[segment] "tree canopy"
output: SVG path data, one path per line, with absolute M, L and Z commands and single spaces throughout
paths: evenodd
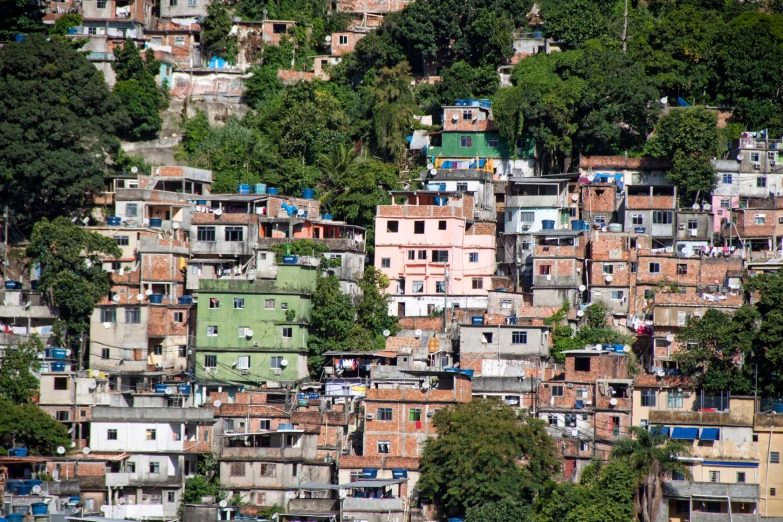
M 4 400 L 17 405 L 30 403 L 38 395 L 39 381 L 33 372 L 38 372 L 40 368 L 39 356 L 45 350 L 40 337 L 34 336 L 15 347 L 9 347 L 4 350 L 2 364 L 0 368 L 0 399 Z
M 131 119 L 130 126 L 122 132 L 135 139 L 148 138 L 153 138 L 161 128 L 162 124 L 161 111 L 168 107 L 167 96 L 164 89 L 158 88 L 155 78 L 159 73 L 161 63 L 155 59 L 153 49 L 147 49 L 143 59 L 133 40 L 127 39 L 121 48 L 115 49 L 115 60 L 112 64 L 116 74 L 117 81 L 114 88 L 114 94 L 121 100 Z
M 67 429 L 64 424 L 56 421 L 46 412 L 33 403 L 16 404 L 4 399 L 0 399 L 0 439 L 3 447 L 10 447 L 12 443 L 26 447 L 31 455 L 54 456 L 59 445 L 70 449 L 71 441 Z

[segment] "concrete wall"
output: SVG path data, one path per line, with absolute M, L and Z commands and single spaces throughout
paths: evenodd
M 504 358 L 514 358 L 545 355 L 549 353 L 549 338 L 547 328 L 542 326 L 536 327 L 521 325 L 505 325 L 501 326 L 483 325 L 460 325 L 460 353 L 492 353 Z M 527 338 L 525 343 L 513 343 L 514 334 L 519 332 L 526 334 Z M 488 336 L 492 341 L 485 342 Z

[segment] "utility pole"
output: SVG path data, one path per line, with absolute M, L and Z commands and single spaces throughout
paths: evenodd
M 623 54 L 626 54 L 627 46 L 627 36 L 628 14 L 628 0 L 625 0 L 624 5 L 624 21 L 623 25 L 622 44 Z
M 443 331 L 446 332 L 447 324 L 447 309 L 448 287 L 448 263 L 444 263 L 444 296 L 443 319 Z

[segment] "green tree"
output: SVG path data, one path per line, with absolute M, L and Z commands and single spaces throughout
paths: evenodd
M 102 76 L 86 58 L 71 47 L 56 40 L 47 41 L 44 36 L 32 35 L 20 43 L 4 46 L 0 51 L 0 120 L 0 200 L 9 207 L 11 224 L 26 233 L 39 218 L 75 214 L 85 207 L 92 195 L 104 190 L 105 161 L 108 153 L 118 147 L 114 132 L 128 123 L 127 115 L 117 98 L 109 92 Z
M 612 458 L 627 463 L 635 473 L 635 485 L 633 495 L 634 511 L 642 522 L 652 522 L 656 519 L 660 506 L 663 501 L 663 482 L 674 472 L 689 476 L 688 468 L 678 457 L 690 455 L 690 447 L 682 441 L 667 438 L 657 432 L 651 431 L 638 427 L 631 427 L 629 436 L 616 440 L 611 454 Z
M 212 0 L 207 8 L 207 14 L 204 18 L 201 24 L 202 30 L 202 43 L 208 55 L 220 57 L 228 61 L 233 63 L 236 59 L 238 51 L 238 43 L 236 35 L 231 34 L 232 25 L 233 25 L 231 13 L 227 5 L 222 0 Z
M 499 87 L 499 77 L 493 66 L 486 66 L 474 67 L 464 60 L 455 63 L 448 67 L 444 67 L 441 71 L 441 81 L 439 85 L 442 105 L 452 105 L 457 99 L 474 98 L 488 98 L 493 96 Z
M 320 378 L 325 359 L 322 354 L 327 351 L 345 350 L 347 345 L 351 345 L 355 318 L 355 308 L 352 298 L 348 295 L 341 292 L 339 279 L 335 276 L 325 276 L 318 279 L 312 302 L 308 343 L 308 367 L 312 378 Z
M 440 410 L 433 418 L 439 438 L 426 440 L 421 462 L 418 488 L 423 498 L 436 502 L 450 512 L 464 513 L 467 508 L 505 499 L 530 501 L 560 467 L 555 445 L 544 429 L 543 423 L 535 419 L 525 419 L 509 406 L 495 401 L 474 400 Z
M 13 443 L 26 447 L 31 455 L 54 456 L 59 445 L 69 448 L 71 443 L 66 426 L 56 421 L 48 414 L 36 405 L 28 403 L 16 404 L 4 399 L 0 399 L 0 440 L 4 441 L 3 446 L 9 446 Z
M 201 144 L 207 137 L 211 131 L 209 120 L 205 111 L 198 110 L 195 116 L 186 120 L 184 124 L 184 134 L 182 146 L 187 155 L 195 155 Z
M 604 328 L 606 325 L 607 314 L 608 310 L 604 303 L 599 301 L 590 305 L 586 309 L 587 326 L 590 328 L 597 329 Z
M 127 39 L 123 46 L 115 51 L 115 61 L 111 63 L 115 71 L 117 79 L 114 89 L 114 93 L 122 102 L 131 120 L 131 125 L 124 131 L 128 136 L 137 139 L 153 137 L 162 128 L 162 119 L 159 112 L 168 107 L 168 100 L 165 91 L 157 86 L 155 77 L 159 73 L 160 62 L 154 59 L 154 52 L 148 48 L 143 59 L 134 41 Z
M 29 403 L 38 395 L 39 381 L 32 373 L 40 370 L 39 354 L 44 351 L 44 346 L 39 337 L 35 336 L 15 347 L 10 347 L 5 350 L 3 357 L 3 363 L 0 367 L 0 399 L 15 404 L 24 404 Z
M 50 302 L 59 308 L 61 317 L 66 323 L 68 336 L 86 332 L 89 327 L 90 317 L 96 303 L 107 295 L 110 287 L 107 273 L 103 269 L 103 259 L 107 257 L 120 258 L 122 253 L 114 240 L 78 226 L 66 218 L 61 217 L 51 221 L 43 217 L 33 228 L 26 253 L 30 260 L 40 264 L 39 289 L 47 295 Z
M 253 66 L 250 71 L 252 75 L 244 80 L 245 89 L 243 96 L 246 103 L 252 107 L 257 107 L 266 102 L 278 97 L 283 89 L 283 85 L 277 76 L 278 67 L 266 64 L 262 66 Z
M 413 92 L 410 86 L 412 79 L 410 75 L 410 67 L 407 62 L 402 62 L 391 68 L 385 67 L 378 72 L 375 84 L 370 90 L 370 94 L 373 100 L 373 112 L 375 139 L 378 146 L 387 158 L 399 164 L 402 160 L 407 148 L 407 142 L 406 137 L 411 128 L 416 104 Z
M 209 496 L 213 496 L 218 500 L 225 499 L 226 493 L 221 487 L 219 481 L 219 464 L 215 455 L 211 453 L 203 455 L 198 464 L 198 474 L 195 476 L 186 480 L 182 501 L 180 508 L 181 511 L 183 504 L 200 504 L 202 497 Z
M 611 7 L 613 2 L 588 0 L 567 0 L 556 2 L 548 2 L 542 10 L 542 15 L 545 19 L 545 25 L 546 35 L 553 38 L 557 42 L 574 49 L 588 40 L 600 37 L 609 34 L 611 19 L 607 14 Z
M 530 505 L 510 498 L 506 498 L 496 502 L 490 502 L 483 505 L 468 508 L 466 514 L 465 522 L 527 522 L 532 520 Z
M 46 30 L 41 21 L 45 13 L 40 4 L 30 2 L 26 0 L 5 0 L 0 3 L 0 41 L 12 41 L 15 34 L 42 33 Z
M 79 26 L 82 24 L 82 18 L 79 14 L 73 13 L 61 15 L 57 20 L 54 25 L 49 27 L 49 35 L 58 35 L 63 36 L 67 34 L 67 30 L 72 27 Z
M 356 307 L 356 324 L 367 332 L 372 344 L 376 350 L 384 350 L 386 337 L 383 331 L 388 331 L 392 336 L 399 330 L 398 317 L 389 314 L 389 303 L 391 298 L 384 293 L 390 283 L 387 276 L 372 266 L 368 264 L 358 285 L 362 292 Z

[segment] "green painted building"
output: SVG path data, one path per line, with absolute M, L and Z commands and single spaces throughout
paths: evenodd
M 441 133 L 441 146 L 430 146 L 427 150 L 427 155 L 432 157 L 455 158 L 470 158 L 474 157 L 493 158 L 510 158 L 515 156 L 514 150 L 509 145 L 507 141 L 496 131 L 477 132 L 461 131 L 451 131 Z M 524 158 L 533 158 L 535 149 L 532 139 L 523 141 L 524 148 L 517 153 L 515 157 Z
M 256 386 L 268 380 L 296 380 L 307 376 L 306 360 L 309 317 L 318 274 L 317 267 L 298 265 L 279 265 L 275 279 L 237 280 L 200 280 L 198 296 L 195 371 L 197 380 L 202 383 L 233 384 Z

